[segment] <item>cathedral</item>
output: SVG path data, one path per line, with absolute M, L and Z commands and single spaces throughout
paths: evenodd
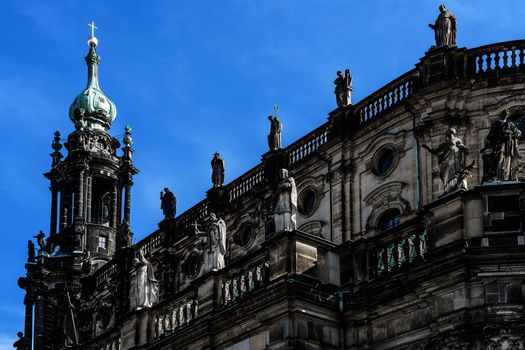
M 224 161 L 218 152 L 211 158 L 211 185 L 204 198 L 182 214 L 177 212 L 176 194 L 164 187 L 160 200 L 164 218 L 143 240 L 133 241 L 131 214 L 133 180 L 139 173 L 133 161 L 132 130 L 128 125 L 120 141 L 108 131 L 117 114 L 116 106 L 100 88 L 98 80 L 98 41 L 92 31 L 86 61 L 88 73 L 87 87 L 75 98 L 68 112 L 75 129 L 66 138 L 56 131 L 52 142 L 51 165 L 45 176 L 50 182 L 50 229 L 29 239 L 25 274 L 17 283 L 25 292 L 25 320 L 14 346 L 20 350 L 92 349 L 97 350 L 157 349 L 205 350 L 342 349 L 525 349 L 525 174 L 523 167 L 525 120 L 525 40 L 510 41 L 473 48 L 456 47 L 456 17 L 442 5 L 435 23 L 429 25 L 435 35 L 435 43 L 410 70 L 358 102 L 352 102 L 352 78 L 349 68 L 335 73 L 335 109 L 328 113 L 327 121 L 288 146 L 281 143 L 282 124 L 276 111 L 268 120 L 268 149 L 259 164 L 228 184 L 224 183 Z

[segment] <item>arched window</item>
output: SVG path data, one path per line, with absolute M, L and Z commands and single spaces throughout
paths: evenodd
M 377 227 L 380 231 L 384 231 L 392 229 L 398 226 L 399 226 L 400 222 L 400 213 L 399 209 L 391 209 L 386 212 L 380 216 L 377 222 Z

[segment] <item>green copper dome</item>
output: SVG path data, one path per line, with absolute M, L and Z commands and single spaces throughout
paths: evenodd
M 98 67 L 100 59 L 96 52 L 96 48 L 98 41 L 96 37 L 91 36 L 88 41 L 90 48 L 88 55 L 85 58 L 88 68 L 88 80 L 86 88 L 76 97 L 69 110 L 69 115 L 78 130 L 100 130 L 107 131 L 116 117 L 117 113 L 116 106 L 102 91 L 99 86 L 98 77 Z

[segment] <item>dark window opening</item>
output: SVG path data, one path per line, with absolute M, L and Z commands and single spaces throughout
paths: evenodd
M 380 217 L 378 221 L 377 228 L 382 231 L 384 231 L 392 229 L 400 225 L 400 211 L 397 209 L 393 209 L 388 211 Z
M 395 153 L 393 149 L 388 146 L 381 151 L 375 159 L 374 166 L 374 171 L 375 175 L 379 176 L 383 176 L 387 174 L 392 168 L 394 164 L 395 158 Z
M 317 197 L 316 191 L 310 188 L 308 189 L 307 189 L 300 195 L 300 199 L 299 212 L 304 215 L 308 215 L 312 214 L 315 208 Z

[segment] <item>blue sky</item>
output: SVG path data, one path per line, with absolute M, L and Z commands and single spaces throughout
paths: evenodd
M 69 106 L 86 84 L 86 66 L 83 58 L 87 52 L 88 23 L 93 19 L 98 27 L 101 89 L 117 104 L 118 114 L 110 133 L 121 136 L 126 123 L 133 126 L 135 164 L 142 172 L 136 176 L 132 194 L 132 228 L 138 240 L 154 230 L 162 216 L 159 206 L 159 191 L 167 185 L 177 196 L 179 214 L 201 200 L 210 186 L 210 159 L 218 150 L 226 161 L 226 183 L 231 181 L 258 163 L 267 149 L 268 115 L 273 112 L 273 105 L 278 103 L 283 124 L 283 144 L 287 145 L 325 121 L 328 113 L 336 107 L 332 87 L 336 71 L 351 68 L 356 102 L 411 68 L 434 42 L 432 31 L 426 26 L 437 17 L 439 1 L 276 0 L 168 1 L 27 1 L 3 1 L 0 5 L 0 30 L 3 44 L 0 56 L 0 115 L 4 131 L 1 140 L 4 150 L 0 156 L 0 204 L 2 239 L 0 259 L 0 349 L 9 349 L 16 334 L 23 326 L 23 294 L 15 282 L 23 274 L 28 240 L 41 229 L 48 233 L 50 205 L 49 182 L 41 175 L 49 169 L 53 130 L 60 130 L 64 137 L 74 129 L 67 115 Z M 525 8 L 516 1 L 455 0 L 445 3 L 458 19 L 458 46 L 474 47 L 496 42 L 525 38 Z

